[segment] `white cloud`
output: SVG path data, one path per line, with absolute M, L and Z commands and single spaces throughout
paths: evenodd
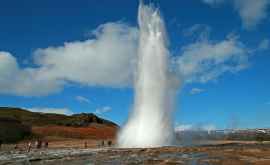
M 246 29 L 252 29 L 256 27 L 260 22 L 266 18 L 267 18 L 267 10 L 269 6 L 270 2 L 269 0 L 232 0 L 228 1 L 220 0 L 202 0 L 202 2 L 203 2 L 212 6 L 213 6 L 227 2 L 231 3 L 231 4 L 238 13 L 241 18 L 243 27 Z
M 0 93 L 6 94 L 17 95 L 31 95 L 33 96 L 46 95 L 50 93 L 59 91 L 61 86 L 65 84 L 62 80 L 54 79 L 52 79 L 43 75 L 43 69 L 39 68 L 40 69 L 30 68 L 23 68 L 25 69 L 20 68 L 16 60 L 10 53 L 6 52 L 0 52 Z
M 235 73 L 243 69 L 247 68 L 248 64 L 248 49 L 244 45 L 244 44 L 239 41 L 237 37 L 229 36 L 225 40 L 217 42 L 211 41 L 207 38 L 195 42 L 187 45 L 182 48 L 182 52 L 180 57 L 175 58 L 174 63 L 178 69 L 179 74 L 181 74 L 184 79 L 186 83 L 197 82 L 205 83 L 209 81 L 216 80 L 218 77 L 227 72 Z
M 269 0 L 234 0 L 234 6 L 235 8 L 238 12 L 242 20 L 243 24 L 243 25 L 246 29 L 250 29 L 253 28 L 258 24 L 264 19 L 267 17 L 267 9 L 270 2 Z
M 35 53 L 35 63 L 39 67 L 31 68 L 20 68 L 15 58 L 9 52 L 0 52 L 0 93 L 5 94 L 28 96 L 41 96 L 50 94 L 56 92 L 61 91 L 64 86 L 72 82 L 87 86 L 120 87 L 132 86 L 134 68 L 136 63 L 136 57 L 138 32 L 136 28 L 129 27 L 129 26 L 117 23 L 110 23 L 101 26 L 95 31 L 96 39 L 67 43 L 63 46 L 59 47 L 50 47 L 46 49 L 38 49 Z M 205 83 L 212 80 L 215 80 L 224 73 L 229 72 L 235 73 L 247 67 L 248 63 L 248 51 L 243 44 L 235 37 L 231 36 L 222 41 L 214 42 L 208 39 L 208 35 L 198 35 L 200 38 L 193 43 L 183 46 L 181 55 L 173 60 L 176 67 L 176 71 L 183 80 L 187 83 L 198 82 Z M 205 34 L 205 29 L 200 32 Z
M 121 23 L 109 23 L 102 25 L 92 32 L 96 37 L 85 41 L 80 41 L 65 43 L 64 46 L 54 47 L 49 47 L 45 49 L 39 49 L 34 52 L 34 62 L 39 67 L 31 68 L 20 68 L 15 58 L 9 52 L 0 52 L 0 93 L 7 94 L 29 96 L 41 96 L 60 91 L 64 86 L 70 82 L 78 83 L 82 85 L 89 86 L 120 87 L 130 86 L 132 84 L 133 72 L 135 66 L 138 35 L 138 29 Z
M 183 30 L 183 35 L 187 37 L 196 37 L 196 39 L 200 39 L 201 40 L 208 37 L 211 31 L 211 27 L 207 25 L 201 24 L 196 24 L 194 25 L 189 28 Z
M 79 83 L 91 86 L 98 86 L 121 87 L 130 85 L 132 81 L 132 67 L 136 57 L 137 45 L 137 29 L 118 23 L 108 23 L 101 26 L 93 33 L 96 35 L 96 39 L 89 40 L 81 42 L 81 41 L 69 43 L 65 43 L 65 45 L 61 47 L 50 47 L 46 49 L 40 49 L 35 52 L 35 59 L 36 63 L 46 68 L 47 70 L 47 76 Z
M 270 46 L 270 41 L 267 39 L 262 40 L 259 44 L 258 49 L 261 50 L 268 50 Z
M 117 88 L 128 87 L 132 86 L 137 59 L 138 35 L 138 29 L 119 22 L 117 23 L 109 23 L 102 25 L 92 32 L 95 38 L 82 41 L 78 41 L 66 43 L 62 46 L 34 50 L 34 63 L 35 67 L 21 68 L 17 62 L 15 57 L 7 52 L 0 52 L 0 94 L 4 94 L 24 96 L 42 96 L 51 94 L 62 90 L 64 86 L 70 84 L 70 82 L 85 86 L 97 86 Z M 171 68 L 176 69 L 178 76 L 185 80 L 186 83 L 198 82 L 205 83 L 216 79 L 223 74 L 227 72 L 235 73 L 247 67 L 248 63 L 248 52 L 243 43 L 239 41 L 237 37 L 231 36 L 221 41 L 213 41 L 209 40 L 210 27 L 203 25 L 197 25 L 189 30 L 192 36 L 193 32 L 199 33 L 196 41 L 182 47 L 181 56 L 174 58 L 172 63 L 176 65 Z M 88 102 L 85 99 L 77 98 L 77 100 Z
M 101 114 L 106 113 L 112 110 L 113 109 L 109 106 L 106 106 L 96 109 L 95 113 L 97 114 Z
M 197 94 L 201 93 L 205 91 L 204 89 L 196 88 L 192 88 L 190 92 L 191 95 Z
M 32 108 L 25 108 L 28 109 L 30 111 L 35 112 L 48 113 L 63 114 L 68 115 L 72 115 L 73 113 L 70 109 L 66 108 L 49 108 L 39 107 L 36 107 Z
M 76 96 L 75 98 L 78 102 L 83 103 L 90 103 L 90 100 L 88 98 L 81 96 Z

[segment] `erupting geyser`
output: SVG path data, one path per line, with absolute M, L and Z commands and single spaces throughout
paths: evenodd
M 171 79 L 168 67 L 168 63 L 169 53 L 167 49 L 166 32 L 164 22 L 160 15 L 159 11 L 151 6 L 147 6 L 141 3 L 139 7 L 138 18 L 140 33 L 137 70 L 135 84 L 135 97 L 134 108 L 126 124 L 120 132 L 118 138 L 118 143 L 119 147 L 157 147 L 171 144 L 174 138 L 174 134 L 171 120 L 171 116 L 173 107 L 173 93 L 171 87 Z

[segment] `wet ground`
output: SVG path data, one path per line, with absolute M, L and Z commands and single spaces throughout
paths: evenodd
M 91 149 L 78 149 L 70 148 L 33 150 L 28 153 L 24 151 L 0 151 L 0 165 L 9 164 L 30 164 L 37 165 L 41 164 L 50 165 L 60 164 L 67 165 L 73 165 L 80 164 L 84 165 L 93 164 L 169 164 L 192 165 L 270 165 L 270 144 L 247 144 L 229 143 L 227 144 L 208 145 L 192 147 L 164 147 L 158 148 L 136 149 L 103 148 Z

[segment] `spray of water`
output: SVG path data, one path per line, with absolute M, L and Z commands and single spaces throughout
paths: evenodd
M 140 37 L 138 55 L 138 60 L 135 84 L 135 98 L 134 107 L 126 124 L 120 132 L 118 136 L 118 143 L 120 147 L 155 147 L 169 145 L 173 142 L 174 137 L 171 117 L 173 106 L 173 101 L 174 95 L 171 88 L 170 75 L 168 69 L 168 63 L 169 53 L 167 49 L 167 43 L 166 32 L 163 19 L 161 17 L 159 11 L 152 6 L 147 6 L 142 3 L 139 5 L 138 19 L 140 31 Z

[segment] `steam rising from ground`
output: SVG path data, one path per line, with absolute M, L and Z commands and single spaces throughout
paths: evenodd
M 139 10 L 138 19 L 140 31 L 140 36 L 138 52 L 138 60 L 135 84 L 135 102 L 133 111 L 127 123 L 119 134 L 118 143 L 120 147 L 153 147 L 169 145 L 173 142 L 173 129 L 171 121 L 171 115 L 173 107 L 173 101 L 174 95 L 171 89 L 171 79 L 168 68 L 169 57 L 169 53 L 167 49 L 166 32 L 163 20 L 160 15 L 158 10 L 153 8 L 152 6 L 146 6 L 140 3 Z

